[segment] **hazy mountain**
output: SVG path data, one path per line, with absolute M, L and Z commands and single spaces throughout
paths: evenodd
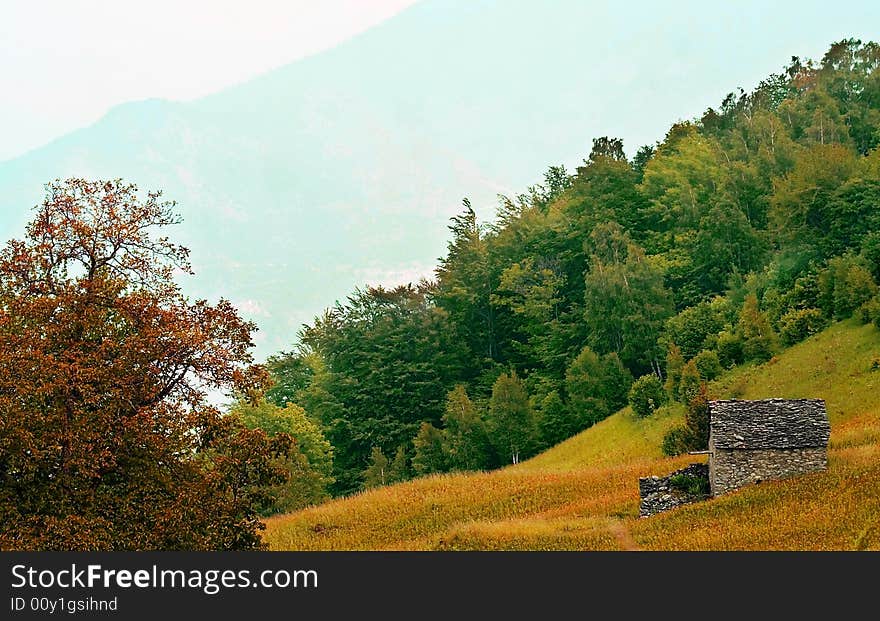
M 819 54 L 832 39 L 858 34 L 864 15 L 830 15 L 826 33 L 805 32 L 794 19 L 783 23 L 766 18 L 761 1 L 746 2 L 706 11 L 703 2 L 653 3 L 636 11 L 627 5 L 601 6 L 578 0 L 530 1 L 428 0 L 338 47 L 195 102 L 144 101 L 117 106 L 98 122 L 0 166 L 0 237 L 19 235 L 47 180 L 65 176 L 124 177 L 145 189 L 162 188 L 167 198 L 177 200 L 186 223 L 171 235 L 191 247 L 198 276 L 186 285 L 194 295 L 229 297 L 262 326 L 261 355 L 289 344 L 300 323 L 365 281 L 397 280 L 427 270 L 444 249 L 447 218 L 459 210 L 461 197 L 469 195 L 484 215 L 490 215 L 496 193 L 523 191 L 551 163 L 575 164 L 588 152 L 591 137 L 607 134 L 623 136 L 631 153 L 639 144 L 656 140 L 669 118 L 693 116 L 720 99 L 731 82 L 751 86 L 793 54 Z M 754 49 L 730 45 L 751 37 L 765 39 Z M 825 3 L 800 3 L 797 11 L 819 13 Z M 736 71 L 728 65 L 731 53 L 737 54 Z

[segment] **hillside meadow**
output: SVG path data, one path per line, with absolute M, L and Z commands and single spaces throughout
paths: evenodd
M 640 421 L 627 408 L 525 463 L 493 472 L 437 475 L 365 492 L 293 513 L 267 519 L 263 538 L 273 550 L 579 550 L 880 549 L 880 330 L 849 321 L 838 323 L 762 365 L 737 367 L 712 385 L 712 396 L 732 398 L 809 397 L 826 399 L 832 427 L 828 471 L 784 481 L 766 482 L 717 499 L 684 507 L 647 519 L 638 519 L 638 476 L 663 474 L 703 457 L 664 458 L 659 448 L 664 433 L 684 418 L 679 406 L 665 408 Z

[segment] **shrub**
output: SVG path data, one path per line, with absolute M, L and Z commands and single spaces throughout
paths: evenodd
M 705 450 L 708 446 L 709 427 L 708 394 L 705 384 L 700 384 L 696 396 L 688 402 L 684 425 L 672 428 L 663 438 L 661 449 L 664 455 L 671 456 L 679 455 L 692 450 Z
M 697 496 L 708 495 L 710 492 L 710 484 L 708 478 L 680 473 L 672 476 L 669 480 L 670 486 L 676 490 L 691 495 Z
M 687 452 L 691 443 L 687 427 L 683 426 L 676 426 L 666 433 L 663 439 L 661 448 L 664 455 L 669 456 L 676 456 Z
M 706 384 L 701 384 L 696 396 L 688 402 L 685 417 L 685 425 L 688 430 L 690 443 L 688 448 L 691 450 L 704 450 L 708 448 L 710 425 L 709 409 L 708 405 L 709 399 Z
M 633 383 L 628 395 L 628 401 L 636 415 L 640 417 L 647 417 L 666 402 L 666 394 L 660 381 L 655 375 L 650 374 L 641 377 Z
M 880 316 L 880 296 L 875 296 L 860 306 L 856 313 L 856 317 L 864 324 L 875 322 Z
M 704 350 L 697 355 L 693 360 L 701 378 L 706 381 L 711 381 L 717 378 L 723 370 L 718 354 L 710 350 Z
M 825 326 L 827 322 L 821 310 L 814 308 L 808 308 L 804 309 L 793 309 L 788 311 L 781 317 L 779 322 L 780 334 L 784 343 L 788 345 L 792 345 L 801 341 L 812 335 L 821 331 Z
M 742 338 L 736 333 L 729 331 L 724 331 L 719 334 L 717 341 L 717 349 L 719 360 L 723 367 L 730 368 L 743 362 L 743 347 Z

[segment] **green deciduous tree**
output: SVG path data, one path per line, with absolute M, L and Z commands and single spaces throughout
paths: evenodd
M 391 483 L 391 475 L 389 465 L 389 461 L 380 447 L 374 446 L 371 450 L 368 465 L 363 475 L 363 482 L 364 488 L 369 489 L 385 485 Z
M 394 458 L 388 466 L 389 478 L 390 482 L 395 483 L 405 481 L 410 478 L 409 458 L 406 450 L 404 446 L 399 446 L 396 451 Z
M 591 237 L 593 252 L 592 264 L 585 279 L 584 316 L 590 344 L 598 353 L 615 352 L 630 370 L 659 369 L 660 350 L 657 341 L 663 325 L 672 312 L 670 296 L 663 283 L 662 273 L 628 237 L 615 222 L 596 227 Z
M 570 409 L 564 402 L 558 392 L 554 390 L 546 395 L 539 404 L 538 423 L 541 440 L 545 446 L 552 446 L 573 435 L 583 428 L 580 416 L 571 413 Z
M 838 319 L 849 317 L 858 307 L 871 298 L 877 293 L 877 288 L 870 271 L 862 259 L 854 254 L 834 258 L 829 261 L 827 268 L 820 272 L 818 281 L 819 295 L 819 305 L 828 316 Z
M 565 386 L 569 399 L 569 409 L 576 425 L 575 432 L 595 423 L 603 419 L 626 404 L 626 396 L 632 381 L 632 376 L 623 366 L 616 354 L 610 353 L 600 358 L 591 348 L 585 347 L 566 370 Z
M 677 397 L 680 402 L 687 404 L 696 397 L 699 392 L 701 383 L 701 376 L 694 359 L 685 364 L 682 370 Z
M 711 340 L 723 329 L 727 321 L 728 302 L 722 298 L 716 298 L 711 301 L 704 301 L 684 309 L 666 321 L 661 342 L 668 343 L 674 343 L 680 350 L 681 355 L 686 359 L 692 358 L 709 345 Z
M 333 449 L 317 424 L 309 418 L 302 408 L 292 403 L 282 408 L 266 401 L 255 404 L 241 400 L 232 407 L 231 413 L 239 418 L 246 427 L 261 430 L 271 437 L 282 433 L 294 438 L 296 454 L 287 465 L 291 470 L 290 482 L 274 490 L 278 498 L 273 505 L 264 508 L 264 513 L 274 513 L 293 510 L 328 499 L 328 488 L 333 482 Z
M 701 379 L 705 381 L 710 381 L 714 380 L 721 374 L 723 370 L 718 354 L 712 350 L 704 350 L 694 357 L 693 361 Z
M 739 318 L 738 329 L 742 337 L 742 349 L 745 360 L 762 362 L 770 359 L 776 349 L 776 336 L 765 313 L 760 310 L 756 295 L 749 295 L 746 299 Z
M 485 423 L 468 395 L 463 385 L 458 385 L 447 395 L 446 408 L 443 417 L 443 446 L 448 464 L 453 470 L 479 470 L 487 467 L 489 462 L 488 447 L 488 439 L 486 435 Z
M 537 440 L 537 426 L 535 416 L 530 404 L 528 394 L 522 381 L 515 372 L 501 374 L 493 385 L 492 394 L 489 404 L 489 416 L 488 423 L 490 439 L 498 454 L 508 463 L 516 464 L 523 458 L 529 456 Z
M 628 394 L 628 401 L 634 412 L 637 416 L 643 418 L 649 416 L 666 402 L 666 395 L 661 382 L 656 375 L 648 374 L 637 379 L 632 385 Z
M 677 398 L 678 389 L 681 377 L 682 370 L 685 364 L 685 361 L 680 348 L 673 342 L 669 346 L 666 359 L 666 378 L 665 389 L 672 398 Z
M 441 431 L 428 422 L 422 422 L 418 432 L 413 441 L 414 455 L 412 461 L 413 470 L 419 475 L 425 475 L 437 472 L 447 471 L 447 456 L 444 450 L 444 437 Z

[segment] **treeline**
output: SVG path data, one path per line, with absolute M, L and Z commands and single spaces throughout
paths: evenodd
M 273 356 L 268 366 L 277 384 L 266 393 L 263 416 L 294 406 L 328 444 L 316 493 L 342 494 L 431 472 L 493 468 L 521 460 L 605 418 L 628 402 L 644 416 L 671 398 L 688 404 L 688 425 L 669 436 L 663 447 L 672 454 L 705 442 L 704 383 L 732 365 L 768 360 L 779 350 L 820 330 L 830 321 L 853 315 L 880 323 L 880 151 L 880 45 L 848 40 L 833 44 L 819 64 L 794 58 L 783 72 L 769 76 L 754 91 L 733 93 L 697 120 L 673 125 L 662 142 L 642 148 L 628 161 L 620 139 L 596 138 L 590 155 L 572 175 L 562 167 L 550 167 L 542 183 L 513 198 L 502 197 L 495 222 L 479 224 L 469 201 L 451 223 L 451 240 L 432 281 L 391 289 L 360 289 L 300 331 L 294 351 Z

